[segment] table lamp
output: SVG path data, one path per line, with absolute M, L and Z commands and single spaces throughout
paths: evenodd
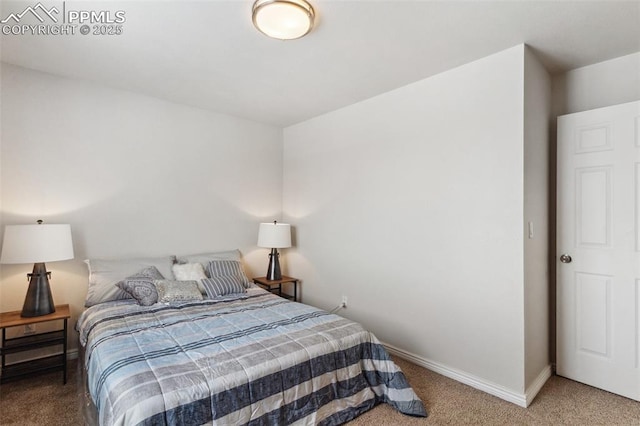
M 271 249 L 268 269 L 266 277 L 267 280 L 278 280 L 282 279 L 281 269 L 280 269 L 278 248 L 286 248 L 291 247 L 291 238 L 290 225 L 275 221 L 272 223 L 261 223 L 259 228 L 258 245 L 260 247 Z
M 7 225 L 5 229 L 0 264 L 11 264 L 34 263 L 32 274 L 27 274 L 29 285 L 21 314 L 22 317 L 35 317 L 49 314 L 55 312 L 55 307 L 50 289 L 49 280 L 51 273 L 46 270 L 45 262 L 51 262 L 71 259 L 74 257 L 70 224 L 42 224 L 42 220 L 38 220 L 36 225 Z

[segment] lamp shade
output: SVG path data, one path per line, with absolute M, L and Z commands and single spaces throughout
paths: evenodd
M 286 248 L 291 247 L 291 233 L 289 224 L 279 223 L 261 223 L 259 228 L 258 245 L 259 247 L 268 248 Z
M 255 27 L 264 34 L 272 38 L 283 40 L 297 39 L 307 34 L 312 28 L 314 24 L 315 13 L 313 8 L 306 0 L 257 0 L 253 6 L 252 17 Z
M 40 263 L 66 260 L 74 258 L 70 224 L 35 224 L 33 225 L 7 225 L 5 229 L 0 264 Z

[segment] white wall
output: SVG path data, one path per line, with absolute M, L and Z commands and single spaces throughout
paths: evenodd
M 640 52 L 588 66 L 582 67 L 554 77 L 553 82 L 553 91 L 554 95 L 553 104 L 554 116 L 589 110 L 634 101 L 640 99 Z
M 288 273 L 303 278 L 304 302 L 330 309 L 338 304 L 343 294 L 348 296 L 349 307 L 340 313 L 371 328 L 381 340 L 425 359 L 517 393 L 525 390 L 524 275 L 524 194 L 523 146 L 524 46 L 519 46 L 427 79 L 285 129 L 284 134 L 284 216 L 296 227 L 296 249 L 287 250 Z
M 55 303 L 71 303 L 74 319 L 82 311 L 87 284 L 87 270 L 82 260 L 86 258 L 181 254 L 240 248 L 251 271 L 266 268 L 266 251 L 255 246 L 259 221 L 280 219 L 282 198 L 282 129 L 168 102 L 150 97 L 54 76 L 3 64 L 1 85 L 2 117 L 0 164 L 2 207 L 0 218 L 3 224 L 33 223 L 40 218 L 49 223 L 71 223 L 76 260 L 46 264 L 53 274 L 51 284 Z M 0 310 L 20 310 L 26 291 L 26 274 L 32 265 L 2 265 L 0 272 Z
M 549 199 L 549 132 L 551 120 L 551 77 L 530 49 L 526 49 L 524 59 L 524 192 L 524 262 L 525 380 L 525 389 L 529 389 L 543 371 L 547 371 L 550 365 L 549 332 Z M 529 223 L 532 223 L 533 235 L 529 236 Z

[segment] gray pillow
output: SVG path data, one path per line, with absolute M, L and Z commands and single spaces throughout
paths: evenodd
M 222 277 L 233 277 L 239 280 L 245 288 L 250 287 L 250 282 L 244 271 L 240 261 L 232 260 L 211 260 L 207 266 L 206 271 L 209 278 Z
M 202 300 L 203 298 L 198 288 L 198 283 L 194 281 L 156 280 L 154 280 L 154 284 L 157 290 L 159 303 L 168 303 L 195 300 Z
M 223 296 L 233 294 L 239 294 L 246 293 L 246 290 L 240 277 L 236 275 L 229 275 L 225 276 L 218 276 L 210 278 L 202 279 L 201 282 L 209 299 L 214 299 Z
M 175 260 L 175 256 L 163 256 L 165 257 L 147 258 L 117 259 L 108 260 L 98 259 L 84 260 L 89 269 L 89 286 L 84 306 L 89 307 L 102 302 L 131 298 L 131 296 L 115 284 L 140 271 L 151 266 L 156 267 L 163 277 L 167 279 L 173 279 L 172 266 Z
M 153 280 L 163 279 L 164 278 L 156 268 L 152 266 L 117 283 L 116 286 L 123 290 L 138 302 L 139 305 L 144 306 L 149 306 L 155 304 L 158 300 L 158 294 Z

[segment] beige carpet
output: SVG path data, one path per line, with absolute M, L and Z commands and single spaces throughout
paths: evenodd
M 385 404 L 380 405 L 351 422 L 350 426 L 377 425 L 601 425 L 640 426 L 640 403 L 559 377 L 553 377 L 547 382 L 530 407 L 524 409 L 400 359 L 395 358 L 396 362 L 402 368 L 416 392 L 423 400 L 429 413 L 429 418 L 411 418 L 398 413 Z M 25 379 L 0 386 L 0 425 L 54 425 L 82 425 L 80 401 L 77 396 L 78 384 L 77 380 L 76 363 L 72 361 L 67 385 L 62 386 L 61 373 L 52 373 L 36 378 Z

